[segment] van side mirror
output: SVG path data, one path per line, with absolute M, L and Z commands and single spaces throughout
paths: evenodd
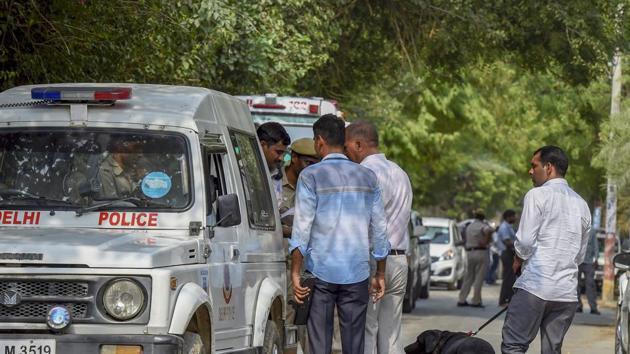
M 463 240 L 459 240 L 461 241 L 457 241 L 453 244 L 456 244 L 454 245 L 458 247 L 462 246 L 465 246 L 466 242 Z
M 229 194 L 217 197 L 217 222 L 216 226 L 223 227 L 227 227 L 239 225 L 241 222 L 241 217 L 239 203 L 237 194 Z
M 621 270 L 630 270 L 630 253 L 621 253 L 616 255 L 613 259 L 613 263 L 615 268 L 617 268 Z

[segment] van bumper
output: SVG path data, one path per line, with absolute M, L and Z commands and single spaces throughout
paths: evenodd
M 6 345 L 10 341 L 36 340 L 41 339 L 55 340 L 56 347 L 55 354 L 100 354 L 103 345 L 138 345 L 142 347 L 142 354 L 178 354 L 182 353 L 183 347 L 183 338 L 175 335 L 89 335 L 67 334 L 53 335 L 55 334 L 16 334 L 0 333 L 0 342 Z M 16 353 L 21 352 L 16 349 Z

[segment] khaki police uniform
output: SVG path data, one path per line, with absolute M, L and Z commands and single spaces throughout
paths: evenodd
M 117 163 L 111 154 L 104 159 L 98 171 L 98 179 L 101 185 L 100 197 L 105 198 L 118 198 L 127 196 L 131 194 L 135 187 L 132 177 L 123 169 L 121 165 Z
M 488 224 L 480 220 L 476 219 L 466 227 L 465 234 L 466 239 L 465 248 L 467 252 L 467 269 L 459 296 L 459 304 L 465 303 L 471 288 L 474 288 L 473 297 L 470 304 L 474 306 L 481 305 L 481 291 L 485 275 L 487 271 L 489 261 L 488 246 L 493 230 Z
M 291 184 L 287 178 L 286 167 L 282 179 L 282 192 L 278 202 L 281 221 L 283 227 L 292 227 L 293 223 L 294 210 L 295 204 L 296 186 Z M 308 138 L 303 138 L 295 141 L 290 148 L 292 152 L 302 155 L 318 158 L 314 148 L 313 140 Z M 293 298 L 293 284 L 291 274 L 291 257 L 288 253 L 288 239 L 284 238 L 284 243 L 287 255 L 287 292 L 289 300 Z M 298 340 L 304 354 L 309 354 L 308 334 L 307 336 L 306 326 L 299 326 L 298 331 Z M 293 306 L 287 306 L 287 322 L 292 325 L 295 315 L 295 310 Z

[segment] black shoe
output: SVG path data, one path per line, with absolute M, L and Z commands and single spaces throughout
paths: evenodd
M 485 306 L 481 303 L 477 304 L 472 304 L 468 305 L 471 307 L 478 308 L 485 308 Z
M 580 307 L 578 307 L 576 311 L 578 313 L 582 313 L 583 311 L 584 310 Z
M 458 302 L 457 305 L 459 307 L 463 307 L 472 306 L 470 305 L 465 301 L 462 303 L 463 302 Z
M 591 314 L 596 315 L 601 315 L 601 313 L 596 309 L 594 309 L 590 311 Z

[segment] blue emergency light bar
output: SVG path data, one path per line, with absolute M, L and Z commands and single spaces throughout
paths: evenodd
M 132 89 L 127 87 L 39 87 L 31 89 L 31 98 L 34 99 L 60 102 L 67 101 L 73 102 L 82 101 L 113 101 L 130 99 L 131 95 Z

